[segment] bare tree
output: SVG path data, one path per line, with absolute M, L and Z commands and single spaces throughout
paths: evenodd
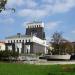
M 63 37 L 62 38 L 62 33 L 58 32 L 54 32 L 54 35 L 53 33 L 51 41 L 57 44 L 58 44 L 62 41 Z
M 61 54 L 62 48 L 63 38 L 62 33 L 58 32 L 54 32 L 54 35 L 53 33 L 51 41 L 52 45 L 53 49 L 54 47 L 53 52 L 55 54 Z

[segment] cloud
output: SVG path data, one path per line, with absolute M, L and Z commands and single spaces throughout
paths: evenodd
M 0 19 L 0 23 L 4 24 L 5 25 L 10 25 L 14 23 L 16 21 L 12 18 L 7 18 L 9 19 Z
M 75 7 L 75 0 L 41 0 L 36 2 L 36 0 L 25 0 L 24 3 L 24 8 L 18 11 L 18 16 L 25 17 L 34 18 L 32 19 L 36 18 L 40 18 L 38 19 L 43 18 L 45 18 L 43 17 L 49 16 L 53 14 L 59 13 L 63 13 L 67 12 L 71 10 L 71 8 Z
M 13 8 L 11 7 L 18 9 L 19 9 L 17 13 L 19 15 L 17 16 L 32 18 L 32 19 L 36 18 L 40 19 L 41 18 L 45 18 L 46 16 L 50 16 L 50 15 L 59 13 L 63 13 L 67 12 L 71 10 L 71 8 L 75 7 L 75 0 L 42 0 L 38 1 L 36 0 L 8 0 L 6 7 Z M 6 12 L 2 12 L 2 13 L 6 13 L 6 14 L 10 11 Z
M 38 10 L 34 9 L 24 9 L 20 11 L 19 10 L 18 15 L 24 17 L 29 17 L 34 19 L 37 18 L 42 18 L 46 16 L 47 16 L 48 12 L 47 12 L 44 10 L 36 9 Z
M 49 22 L 47 23 L 45 28 L 49 30 L 50 30 L 54 29 L 60 25 L 61 25 L 62 22 L 60 21 L 56 21 L 54 22 Z
M 75 30 L 74 29 L 71 33 L 75 34 Z
M 60 13 L 67 12 L 71 10 L 71 8 L 75 7 L 75 0 L 60 0 L 56 1 L 56 2 L 54 6 L 53 5 L 54 9 L 54 13 Z
M 9 7 L 20 6 L 24 5 L 24 0 L 8 0 L 7 5 L 5 6 Z
M 75 7 L 75 0 L 42 0 L 43 4 L 41 4 L 45 7 L 44 8 L 48 9 L 53 13 L 51 14 L 62 13 L 67 12 L 71 10 L 71 8 Z
M 26 8 L 33 8 L 37 7 L 37 2 L 34 0 L 25 0 L 24 4 Z
M 24 6 L 26 8 L 31 8 L 37 6 L 37 2 L 36 4 L 35 0 L 8 0 L 7 5 L 5 6 L 10 7 L 20 7 Z

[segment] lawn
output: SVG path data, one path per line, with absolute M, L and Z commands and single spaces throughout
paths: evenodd
M 5 63 L 0 63 L 0 75 L 75 75 L 75 65 L 35 65 L 23 64 L 19 64 Z

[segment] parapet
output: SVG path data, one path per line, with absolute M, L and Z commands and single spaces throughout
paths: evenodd
M 40 27 L 44 28 L 44 23 L 42 22 L 30 22 L 32 23 L 27 23 L 26 28 L 36 28 Z

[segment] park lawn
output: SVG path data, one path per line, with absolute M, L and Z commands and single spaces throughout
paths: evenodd
M 20 64 L 6 63 L 0 63 L 0 75 L 75 75 L 75 65 L 34 65 L 24 64 Z

